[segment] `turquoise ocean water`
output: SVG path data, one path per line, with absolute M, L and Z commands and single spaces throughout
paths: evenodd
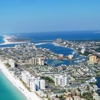
M 26 97 L 13 85 L 6 77 L 2 72 L 0 69 L 0 100 L 26 100 Z M 5 38 L 2 36 L 0 36 L 0 44 L 5 42 L 4 41 L 3 39 Z M 1 46 L 2 48 L 2 45 Z
M 27 100 L 25 96 L 11 83 L 6 77 L 0 69 L 0 100 Z

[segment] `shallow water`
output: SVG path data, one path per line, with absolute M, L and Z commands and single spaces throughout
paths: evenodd
M 25 96 L 11 83 L 6 77 L 0 69 L 0 100 L 27 100 Z

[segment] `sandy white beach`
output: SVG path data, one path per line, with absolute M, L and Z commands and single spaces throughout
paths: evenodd
M 24 86 L 20 80 L 15 78 L 14 77 L 8 70 L 5 66 L 5 64 L 1 62 L 0 63 L 0 68 L 1 70 L 4 74 L 13 84 L 15 86 L 26 96 L 27 100 L 41 100 L 41 98 L 40 98 L 33 92 L 29 92 Z
M 4 43 L 1 43 L 0 45 L 11 44 L 18 44 L 27 43 L 29 42 L 14 42 L 8 41 L 14 37 L 14 36 L 5 35 L 3 36 L 4 38 Z

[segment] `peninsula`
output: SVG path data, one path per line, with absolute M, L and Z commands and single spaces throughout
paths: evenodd
M 17 78 L 18 82 L 20 82 L 21 85 L 22 83 L 22 87 L 19 87 L 20 89 L 28 91 L 28 94 L 32 94 L 32 92 L 35 96 L 39 96 L 39 99 L 54 99 L 58 98 L 60 100 L 60 98 L 67 99 L 70 97 L 70 98 L 74 98 L 74 99 L 71 100 L 76 100 L 75 98 L 80 98 L 82 100 L 86 100 L 86 98 L 91 98 L 91 100 L 93 100 L 95 97 L 96 96 L 99 98 L 97 91 L 100 89 L 95 85 L 97 81 L 96 78 L 98 74 L 99 76 L 100 70 L 98 66 L 99 66 L 99 58 L 97 58 L 97 51 L 93 52 L 90 53 L 92 54 L 87 56 L 83 54 L 90 48 L 91 48 L 91 45 L 96 47 L 98 46 L 100 42 L 98 41 L 86 41 L 79 43 L 81 42 L 73 41 L 64 41 L 60 39 L 57 39 L 56 41 L 51 44 L 54 44 L 56 46 L 61 46 L 65 48 L 72 48 L 74 51 L 75 52 L 70 55 L 69 53 L 69 56 L 66 56 L 62 54 L 58 54 L 54 53 L 48 49 L 44 48 L 37 48 L 35 44 L 33 43 L 21 44 L 15 45 L 15 47 L 6 48 L 2 48 L 0 49 L 0 53 L 1 61 L 6 65 L 5 67 L 1 67 L 1 69 L 4 73 L 6 72 L 10 74 L 10 76 Z M 63 64 L 57 67 L 53 66 L 55 65 L 51 65 L 45 61 L 47 61 L 48 60 L 54 60 L 54 61 L 58 60 L 58 62 L 64 60 L 68 60 L 72 61 L 72 59 L 75 63 L 73 65 L 69 65 L 69 66 Z M 77 53 L 80 52 L 79 55 L 80 56 L 75 56 L 76 52 Z M 30 96 L 32 95 L 27 95 L 28 98 L 34 98 Z M 87 44 L 84 44 L 88 42 L 88 46 Z M 81 57 L 81 59 L 78 58 L 77 57 Z M 3 64 L 0 66 L 4 66 Z M 89 94 L 91 95 L 87 95 L 87 93 Z M 92 50 L 91 50 L 89 51 L 94 51 Z M 82 59 L 84 58 L 85 60 Z

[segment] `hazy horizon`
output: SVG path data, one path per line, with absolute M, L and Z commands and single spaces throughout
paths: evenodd
M 34 32 L 22 32 L 8 33 L 0 33 L 2 35 L 7 35 L 14 34 L 12 35 L 17 34 L 40 34 L 45 33 L 43 34 L 48 33 L 67 33 L 65 34 L 69 33 L 67 34 L 75 33 L 79 33 L 83 32 L 86 33 L 90 32 L 95 33 L 100 33 L 100 30 L 68 30 L 66 31 L 48 31 Z
M 47 32 L 72 31 L 77 31 L 94 30 L 100 30 L 100 19 L 99 21 L 100 15 L 99 11 L 100 7 L 100 0 L 95 0 L 97 1 L 91 0 L 61 0 L 28 0 L 30 1 L 24 0 L 4 0 L 0 1 L 0 13 L 1 11 L 0 20 L 0 32 L 1 34 L 14 33 L 26 33 L 43 32 Z

